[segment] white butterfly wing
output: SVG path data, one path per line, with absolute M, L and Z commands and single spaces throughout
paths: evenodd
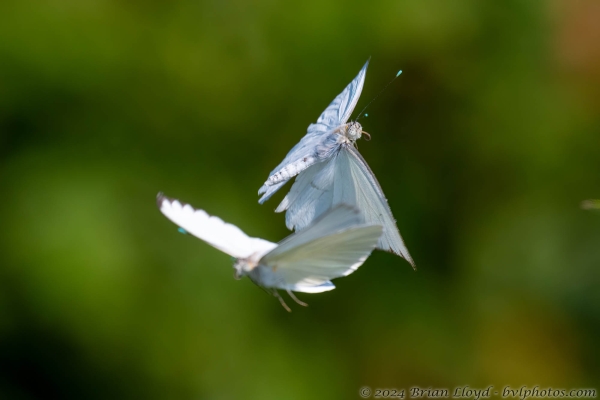
M 401 237 L 392 214 L 382 190 L 373 173 L 358 151 L 352 145 L 343 145 L 340 149 L 329 161 L 311 167 L 299 175 L 291 189 L 276 211 L 280 212 L 287 209 L 286 218 L 286 224 L 289 229 L 301 230 L 308 226 L 314 218 L 318 218 L 324 211 L 340 203 L 352 205 L 362 212 L 367 223 L 383 225 L 384 232 L 377 244 L 377 248 L 394 253 L 404 258 L 414 267 L 414 263 Z
M 333 204 L 344 203 L 355 205 L 364 215 L 367 223 L 377 223 L 383 226 L 384 232 L 378 243 L 377 248 L 397 254 L 407 260 L 414 268 L 415 264 L 405 245 L 397 227 L 396 223 L 380 185 L 370 168 L 359 152 L 352 146 L 345 146 L 338 154 L 336 165 L 336 176 L 333 197 Z
M 335 289 L 335 285 L 332 282 L 328 281 L 318 285 L 311 285 L 311 281 L 300 281 L 295 284 L 291 284 L 287 285 L 282 289 L 298 292 L 309 293 L 319 293 Z
M 308 129 L 309 132 L 313 131 L 325 131 L 333 129 L 347 122 L 351 115 L 357 103 L 362 91 L 369 62 L 368 59 L 357 75 L 347 86 L 330 104 L 320 116 L 315 124 L 311 124 Z
M 382 227 L 378 225 L 365 224 L 362 215 L 355 209 L 345 205 L 339 205 L 325 214 L 309 227 L 286 238 L 275 249 L 268 253 L 260 260 L 260 264 L 267 267 L 274 276 L 268 278 L 277 288 L 312 293 L 333 289 L 330 279 L 345 276 L 356 270 L 366 259 L 375 247 L 382 232 Z
M 336 154 L 330 160 L 316 164 L 310 167 L 297 176 L 295 181 L 290 190 L 276 210 L 276 212 L 281 212 L 287 209 L 286 218 L 286 225 L 288 229 L 297 231 L 307 226 L 332 207 L 333 201 L 333 192 L 331 189 L 332 182 L 334 178 Z
M 258 193 L 264 195 L 259 199 L 260 204 L 264 203 L 287 181 L 312 165 L 325 160 L 331 156 L 339 146 L 337 134 L 333 131 L 341 125 L 347 122 L 355 107 L 361 94 L 369 61 L 368 60 L 354 79 L 333 101 L 320 116 L 315 124 L 310 125 L 306 134 L 297 145 L 293 147 L 280 164 L 271 172 L 269 177 Z
M 157 203 L 160 210 L 166 217 L 189 233 L 206 242 L 212 246 L 231 256 L 238 258 L 247 258 L 254 254 L 262 255 L 276 247 L 276 244 L 262 239 L 249 237 L 237 227 L 231 224 L 226 223 L 217 217 L 208 215 L 205 211 L 198 209 L 194 209 L 191 205 L 183 203 L 175 199 L 171 199 L 159 193 L 157 197 Z

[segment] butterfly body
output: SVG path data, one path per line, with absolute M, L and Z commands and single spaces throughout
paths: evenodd
M 251 275 L 256 268 L 259 267 L 260 257 L 263 255 L 260 253 L 255 253 L 249 257 L 245 258 L 240 258 L 234 259 L 234 266 L 233 264 L 234 272 L 234 277 L 239 280 L 245 276 Z
M 344 136 L 346 137 L 349 142 L 353 143 L 357 140 L 361 138 L 362 134 L 362 128 L 361 124 L 355 121 L 354 121 L 347 124 L 343 127 Z

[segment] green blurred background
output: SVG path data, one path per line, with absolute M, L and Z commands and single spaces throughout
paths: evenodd
M 161 1 L 60 0 L 52 1 L 3 1 L 0 10 L 0 399 L 60 398 L 65 399 L 357 399 L 360 386 L 387 388 L 528 385 L 598 388 L 600 381 L 600 213 L 580 210 L 580 201 L 600 195 L 600 1 L 352 1 L 306 0 L 300 3 L 232 0 Z M 256 192 L 272 170 L 305 133 L 308 126 L 372 56 L 360 109 L 402 68 L 404 74 L 370 107 L 363 126 L 374 138 L 358 146 L 381 183 L 418 270 L 394 255 L 376 251 L 356 273 L 336 281 L 336 291 L 299 297 L 311 306 L 288 312 L 248 280 L 234 281 L 231 258 L 188 235 L 184 237 L 156 208 L 155 195 L 162 190 L 239 226 L 248 233 L 276 242 L 288 235 L 283 215 L 272 212 L 290 185 L 261 207 Z

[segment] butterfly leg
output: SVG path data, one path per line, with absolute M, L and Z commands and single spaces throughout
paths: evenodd
M 289 312 L 293 311 L 287 305 L 283 299 L 277 291 L 275 288 L 273 291 L 273 295 L 278 298 L 280 302 L 284 309 Z
M 293 293 L 293 292 L 288 289 L 287 292 L 290 297 L 298 304 L 302 306 L 308 307 L 308 304 L 299 300 Z

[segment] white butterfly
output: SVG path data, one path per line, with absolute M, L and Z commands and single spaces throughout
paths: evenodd
M 348 275 L 357 269 L 366 259 L 375 247 L 378 240 L 382 233 L 382 226 L 366 223 L 358 210 L 345 205 L 339 205 L 323 215 L 311 225 L 305 229 L 289 236 L 278 244 L 261 239 L 249 237 L 238 228 L 187 204 L 182 204 L 177 200 L 168 198 L 159 193 L 157 203 L 160 210 L 166 217 L 186 231 L 236 259 L 234 266 L 236 280 L 246 275 L 257 285 L 264 288 L 277 297 L 286 309 L 290 311 L 276 289 L 285 290 L 299 304 L 306 305 L 297 299 L 291 292 L 318 293 L 334 289 L 331 279 Z
M 403 241 L 379 183 L 363 158 L 355 147 L 355 141 L 365 134 L 369 136 L 356 121 L 347 122 L 358 101 L 362 90 L 369 60 L 356 77 L 333 101 L 320 116 L 315 124 L 309 125 L 307 133 L 272 172 L 258 193 L 263 195 L 258 202 L 262 204 L 267 200 L 290 179 L 298 175 L 291 189 L 275 211 L 280 212 L 287 210 L 286 217 L 286 224 L 289 229 L 298 231 L 304 228 L 325 212 L 338 204 L 345 203 L 356 207 L 364 214 L 366 222 L 383 226 L 384 232 L 377 244 L 377 248 L 394 253 L 404 258 L 414 267 L 414 263 Z

